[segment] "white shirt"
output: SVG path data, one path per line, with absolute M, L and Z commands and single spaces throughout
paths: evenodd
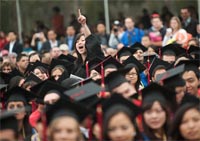
M 13 41 L 9 43 L 9 53 L 12 53 L 13 52 L 13 48 L 15 43 L 15 41 Z
M 58 47 L 58 41 L 56 39 L 53 43 L 52 40 L 48 41 L 50 42 L 51 48 L 56 47 Z

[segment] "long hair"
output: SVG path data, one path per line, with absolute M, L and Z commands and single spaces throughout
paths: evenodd
M 109 123 L 113 116 L 118 115 L 116 114 L 122 113 L 126 115 L 130 120 L 132 124 L 132 125 L 135 129 L 136 133 L 135 139 L 140 139 L 141 137 L 139 133 L 139 131 L 135 120 L 135 116 L 133 112 L 134 111 L 132 111 L 126 107 L 122 105 L 117 105 L 111 108 L 106 112 L 104 116 L 103 127 L 103 134 L 104 140 L 108 140 L 106 141 L 110 140 L 109 136 L 108 135 L 108 130 L 109 132 L 108 127 Z
M 186 112 L 191 109 L 195 109 L 200 112 L 200 108 L 199 105 L 191 104 L 186 104 L 182 106 L 177 110 L 177 111 L 174 117 L 174 119 L 171 125 L 170 133 L 170 137 L 174 140 L 178 140 L 185 141 L 188 140 L 184 138 L 181 134 L 179 129 L 183 118 Z
M 142 114 L 142 118 L 143 118 L 142 122 L 144 133 L 150 140 L 153 139 L 153 140 L 157 140 L 159 141 L 160 139 L 156 137 L 153 133 L 153 130 L 145 123 L 144 118 L 144 112 L 150 109 L 151 109 L 151 108 L 156 100 L 152 101 L 146 101 L 145 104 L 142 105 L 142 110 L 143 110 Z M 170 121 L 170 115 L 169 108 L 167 106 L 167 102 L 163 101 L 161 101 L 157 100 L 161 106 L 164 111 L 165 111 L 166 115 L 166 120 L 163 126 L 163 129 L 166 135 L 168 135 L 168 131 L 167 133 L 169 127 Z
M 173 17 L 172 17 L 170 21 L 175 20 L 178 24 L 178 30 L 182 28 L 180 19 L 176 16 L 175 16 Z

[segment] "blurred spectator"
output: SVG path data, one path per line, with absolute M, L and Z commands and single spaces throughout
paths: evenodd
M 60 50 L 62 54 L 66 55 L 69 54 L 70 50 L 69 52 L 69 48 L 68 45 L 64 44 L 61 44 L 59 47 Z
M 143 12 L 143 16 L 141 18 L 141 22 L 143 25 L 144 29 L 149 29 L 151 27 L 150 16 L 147 9 L 143 9 L 142 12 Z
M 31 45 L 30 44 L 31 40 L 30 37 L 26 36 L 25 36 L 23 40 L 23 52 L 28 53 L 32 51 Z
M 188 33 L 192 34 L 193 37 L 196 37 L 197 35 L 196 27 L 198 23 L 198 22 L 197 20 L 192 18 L 191 15 L 190 11 L 188 7 L 185 7 L 181 9 L 182 24 L 182 26 Z
M 195 46 L 199 46 L 198 40 L 195 38 L 193 38 L 188 41 L 188 46 L 192 46 L 191 45 Z
M 73 47 L 76 35 L 76 31 L 74 27 L 75 26 L 69 25 L 71 26 L 67 26 L 65 40 L 65 42 L 68 46 L 68 50 L 72 51 L 73 50 L 75 49 Z
M 3 64 L 1 66 L 1 72 L 5 73 L 9 73 L 13 71 L 14 69 L 14 65 L 10 62 L 3 62 Z
M 166 27 L 169 27 L 170 23 L 169 25 L 170 22 L 170 20 L 173 16 L 173 15 L 170 10 L 169 10 L 167 6 L 164 6 L 162 9 L 161 18 L 163 22 Z
M 33 30 L 33 33 L 37 33 L 42 32 L 46 33 L 48 30 L 48 29 L 45 24 L 41 21 L 37 20 L 36 22 L 35 20 L 34 26 L 35 26 Z
M 5 45 L 9 42 L 6 40 L 6 36 L 4 32 L 2 31 L 0 31 L 0 52 L 3 48 L 4 50 Z
M 148 35 L 144 35 L 142 38 L 141 44 L 144 46 L 148 48 L 151 44 L 151 41 L 149 36 Z
M 118 45 L 119 44 L 121 39 L 124 32 L 123 26 L 120 22 L 116 20 L 117 21 L 114 21 L 111 32 L 109 40 L 109 47 L 115 48 L 116 49 Z
M 10 60 L 13 64 L 17 64 L 16 63 L 17 54 L 13 52 L 14 53 L 9 53 L 8 56 Z
M 121 42 L 123 45 L 127 47 L 132 45 L 137 42 L 141 42 L 141 38 L 144 36 L 144 32 L 141 29 L 134 27 L 135 24 L 132 18 L 131 17 L 127 17 L 125 20 L 125 24 L 126 30 L 122 37 Z
M 159 14 L 152 14 L 151 17 L 151 21 L 152 27 L 148 30 L 150 31 L 148 31 L 151 42 L 151 44 L 155 46 L 160 47 L 162 46 L 162 40 L 163 40 L 166 33 L 166 29 L 162 22 L 162 21 Z
M 39 54 L 40 53 L 34 52 L 30 54 L 29 57 L 29 63 L 32 63 L 37 61 L 41 61 L 41 58 Z
M 200 24 L 198 24 L 196 28 L 197 34 L 196 38 L 198 39 L 198 40 L 200 44 Z
M 40 52 L 43 44 L 44 43 L 46 42 L 46 38 L 43 32 L 37 32 L 39 33 L 35 33 L 32 38 L 31 45 L 35 50 Z
M 181 27 L 181 23 L 178 17 L 172 17 L 172 19 L 170 21 L 170 28 L 168 28 L 163 41 L 163 46 L 167 45 L 168 44 L 176 42 L 177 43 L 182 45 L 183 47 L 188 41 L 188 37 L 187 32 L 183 29 Z
M 17 39 L 17 34 L 14 32 L 9 32 L 8 34 L 9 42 L 5 47 L 5 49 L 9 51 L 9 53 L 16 52 L 14 53 L 20 54 L 21 53 L 23 49 L 22 44 L 21 45 Z
M 71 14 L 70 17 L 71 19 L 69 23 L 71 24 L 69 25 L 71 25 L 75 28 L 76 34 L 77 34 L 81 27 L 77 20 L 77 18 L 75 14 Z
M 48 33 L 47 37 L 48 35 L 48 40 L 47 41 L 43 43 L 41 50 L 41 52 L 44 51 L 49 51 L 52 49 L 50 48 L 57 47 L 58 47 L 60 43 L 58 43 L 60 42 L 56 39 L 57 35 L 54 30 L 50 30 L 49 29 Z
M 22 75 L 23 76 L 26 69 L 28 65 L 28 56 L 24 54 L 19 54 L 17 57 L 16 63 L 17 67 L 17 69 Z
M 96 34 L 100 41 L 102 46 L 107 47 L 108 47 L 109 36 L 106 32 L 105 24 L 100 22 L 100 23 L 97 24 L 96 29 L 97 30 Z
M 41 56 L 42 63 L 49 64 L 50 66 L 51 60 L 50 52 L 48 51 L 44 51 Z
M 53 8 L 53 12 L 54 14 L 52 18 L 52 24 L 53 28 L 57 34 L 59 39 L 60 36 L 64 36 L 64 17 L 60 12 L 60 8 L 56 6 L 54 7 Z
M 61 50 L 57 47 L 53 47 L 52 49 L 51 47 L 50 54 L 51 58 L 58 58 L 61 54 Z

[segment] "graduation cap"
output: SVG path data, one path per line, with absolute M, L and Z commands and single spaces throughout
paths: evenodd
M 6 103 L 8 103 L 14 101 L 21 101 L 25 103 L 25 104 L 29 104 L 27 103 L 35 98 L 35 97 L 32 92 L 27 91 L 24 89 L 20 87 L 15 87 L 7 91 L 5 95 L 5 99 Z
M 191 45 L 188 50 L 187 49 L 188 54 L 192 54 L 198 52 L 200 52 L 200 48 L 197 46 L 195 46 Z
M 161 68 L 168 69 L 170 65 L 169 63 L 160 59 L 156 58 L 154 58 L 153 62 L 152 62 L 150 67 L 149 70 L 150 75 L 152 78 L 156 70 L 161 69 Z
M 191 70 L 195 72 L 199 72 L 198 66 L 199 67 L 200 66 L 199 61 L 198 59 L 194 59 L 192 60 L 182 60 L 175 66 L 178 66 L 184 64 L 185 64 L 185 70 L 183 71 L 187 71 Z
M 102 90 L 100 86 L 93 82 L 88 82 L 90 83 L 87 83 L 82 86 L 73 88 L 64 92 L 64 94 L 65 94 L 76 101 L 82 101 L 87 99 L 95 95 L 96 95 Z
M 153 82 L 151 83 L 146 87 L 142 90 L 142 104 L 144 105 L 150 102 L 153 102 L 158 100 L 159 101 L 163 103 L 168 104 L 165 102 L 167 102 L 173 106 L 175 105 L 175 93 L 164 87 L 156 83 Z
M 42 81 L 42 80 L 34 74 L 32 73 L 25 79 L 24 83 L 30 82 L 34 81 L 32 82 L 41 83 Z
M 118 94 L 113 94 L 110 98 L 106 99 L 102 102 L 102 107 L 104 114 L 110 110 L 108 109 L 110 109 L 116 106 L 122 106 L 127 108 L 132 112 L 133 116 L 132 118 L 136 117 L 141 111 L 142 110 L 131 101 L 127 99 L 126 99 L 122 96 Z
M 158 77 L 160 78 L 155 78 L 159 80 L 157 81 L 163 80 L 163 82 L 164 86 L 171 89 L 171 90 L 175 90 L 176 87 L 181 86 L 185 86 L 185 82 L 183 78 L 182 78 L 180 74 L 184 71 L 184 65 L 180 65 L 182 66 L 179 66 L 175 68 L 171 69 L 166 72 L 162 74 L 159 74 Z
M 50 73 L 52 70 L 53 69 L 57 66 L 59 66 L 63 68 L 64 69 L 66 69 L 64 70 L 68 72 L 68 77 L 69 77 L 73 69 L 74 65 L 73 63 L 69 62 L 56 59 L 52 59 L 50 66 Z
M 60 117 L 69 116 L 75 119 L 79 122 L 82 122 L 90 112 L 90 110 L 82 105 L 76 102 L 69 101 L 65 99 L 61 99 L 59 100 L 55 103 L 52 105 L 47 105 L 46 109 L 47 125 L 48 125 L 55 119 Z M 70 124 L 69 122 L 68 124 Z
M 130 56 L 128 59 L 123 62 L 123 64 L 125 67 L 126 68 L 132 67 L 130 68 L 135 67 L 139 70 L 140 73 L 144 71 L 146 68 L 146 67 L 137 60 L 134 56 Z
M 130 46 L 130 48 L 134 49 L 134 52 L 133 53 L 137 51 L 138 50 L 142 50 L 143 52 L 147 51 L 147 48 L 140 43 L 138 42 L 136 42 L 136 43 Z
M 106 70 L 108 68 L 114 68 L 118 69 L 123 67 L 123 65 L 114 58 L 110 56 L 107 57 L 96 67 L 94 69 L 101 74 L 101 63 L 103 63 L 104 70 Z
M 183 106 L 181 105 L 190 104 L 199 105 L 200 103 L 200 99 L 193 95 L 186 93 L 188 94 L 183 95 L 185 96 L 183 97 L 180 105 Z
M 155 59 L 153 58 L 158 58 L 158 55 L 157 54 L 151 55 L 145 54 L 147 55 L 142 56 L 144 57 L 143 63 L 145 66 L 147 62 L 151 62 L 150 63 Z
M 68 89 L 74 84 L 80 81 L 78 80 L 80 79 L 72 78 L 68 78 L 66 79 L 61 82 L 61 86 L 62 86 L 67 89 Z
M 29 74 L 29 73 L 34 71 L 37 67 L 41 67 L 46 70 L 46 73 L 48 71 L 49 67 L 50 66 L 46 64 L 39 61 L 37 61 L 33 63 L 29 63 L 28 67 L 26 69 L 25 74 Z
M 120 58 L 124 56 L 132 56 L 135 51 L 136 50 L 131 49 L 133 48 L 124 47 L 117 52 L 117 57 Z
M 7 87 L 9 85 L 5 84 L 0 84 L 0 91 L 4 91 Z
M 16 115 L 16 111 L 14 110 L 11 111 L 5 111 L 0 114 L 0 124 L 1 122 L 0 127 L 0 131 L 10 129 L 14 131 L 16 135 L 18 132 L 18 122 L 15 116 Z
M 62 94 L 65 90 L 65 88 L 58 84 L 49 80 L 47 80 L 43 81 L 43 82 L 36 85 L 31 88 L 31 91 L 34 92 L 34 96 L 35 94 L 37 98 L 37 102 L 39 103 L 43 103 L 43 102 L 45 95 L 51 92 L 53 92 L 57 93 L 60 97 L 64 97 L 64 95 Z
M 105 83 L 109 91 L 111 92 L 112 90 L 120 85 L 125 82 L 129 82 L 128 81 L 123 74 L 127 74 L 125 73 L 129 71 L 130 71 L 130 69 L 126 69 L 126 72 L 124 70 L 124 72 L 120 71 L 116 71 L 112 72 L 109 74 L 108 75 L 105 79 Z
M 186 49 L 182 48 L 179 44 L 169 44 L 161 48 L 161 52 L 162 56 L 165 55 L 166 55 L 170 54 L 171 56 L 171 54 L 177 57 L 183 54 L 186 54 Z
M 68 55 L 61 54 L 57 59 L 70 62 L 74 62 L 77 58 L 71 55 L 72 54 L 66 54 Z

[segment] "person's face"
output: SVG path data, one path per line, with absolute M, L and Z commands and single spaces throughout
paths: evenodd
M 134 23 L 132 19 L 130 18 L 126 18 L 125 21 L 125 26 L 127 29 L 131 29 L 134 28 Z
M 14 65 L 16 62 L 16 56 L 12 55 L 10 55 L 9 58 Z
M 142 43 L 141 41 L 142 45 L 144 45 L 145 47 L 149 47 L 151 44 L 150 38 L 146 36 L 145 36 L 143 37 L 142 38 Z
M 129 117 L 123 113 L 119 113 L 115 115 L 114 115 L 110 120 L 108 124 L 108 135 L 111 141 L 132 141 L 134 138 L 136 134 L 136 131 L 134 126 Z
M 193 95 L 196 95 L 196 97 L 198 93 L 198 89 L 199 81 L 194 72 L 195 71 L 187 71 L 183 73 L 182 78 L 185 80 L 186 84 L 186 88 L 187 92 Z
M 11 66 L 5 66 L 2 68 L 2 72 L 5 73 L 10 73 L 12 70 Z
M 28 57 L 25 56 L 23 57 L 18 61 L 20 62 L 17 62 L 18 67 L 24 70 L 27 68 L 28 64 Z
M 181 17 L 184 19 L 182 20 L 186 20 L 190 15 L 188 10 L 186 9 L 181 9 Z
M 85 42 L 86 44 L 85 37 L 86 36 L 81 36 L 79 40 L 77 40 L 76 44 L 76 48 L 79 54 L 85 54 L 86 53 Z
M 75 35 L 75 31 L 74 27 L 71 26 L 67 27 L 67 28 L 66 32 L 68 36 L 74 36 Z
M 140 49 L 136 51 L 133 55 L 137 60 L 142 61 L 143 61 L 144 58 L 143 55 L 144 54 L 142 50 L 140 50 Z
M 158 75 L 166 72 L 166 69 L 162 68 L 160 69 L 158 69 L 156 70 L 152 79 L 154 82 L 156 79 L 156 78 Z
M 163 56 L 162 60 L 168 62 L 168 63 L 172 63 L 175 62 L 176 58 L 175 56 L 169 55 L 171 56 L 167 55 L 163 55 Z
M 147 51 L 149 55 L 152 55 L 156 53 L 155 50 L 150 47 L 149 46 Z
M 16 39 L 16 35 L 12 32 L 11 31 L 8 35 L 8 37 L 10 40 L 11 41 L 15 41 Z
M 135 93 L 135 89 L 134 88 L 130 83 L 126 82 L 123 83 L 117 87 L 112 90 L 113 93 L 117 93 L 122 95 L 124 98 L 128 98 L 134 94 Z
M 96 80 L 101 79 L 101 75 L 95 70 L 91 70 L 90 74 L 90 78 L 91 76 L 93 80 Z
M 61 50 L 59 48 L 55 47 L 54 48 L 53 47 L 51 51 L 50 54 L 51 52 L 51 57 L 54 58 L 56 58 L 60 56 L 61 54 Z
M 29 62 L 33 62 L 40 61 L 40 58 L 38 54 L 34 54 L 36 55 L 32 55 L 29 59 Z
M 105 77 L 112 72 L 117 71 L 117 68 L 106 68 L 105 71 Z
M 178 22 L 175 20 L 171 20 L 170 23 L 170 27 L 173 29 L 177 29 L 178 27 Z
M 181 103 L 183 97 L 184 97 L 186 90 L 186 86 L 180 86 L 175 88 L 176 96 L 176 101 L 177 103 Z
M 57 69 L 53 71 L 51 76 L 56 80 L 58 80 L 62 74 L 63 72 L 59 69 Z
M 14 102 L 13 100 L 13 102 L 9 102 L 7 106 L 7 110 L 9 111 L 9 110 L 24 109 L 25 107 L 23 102 L 19 101 Z M 23 112 L 17 113 L 15 116 L 17 120 L 23 120 L 26 114 L 24 110 Z
M 56 33 L 54 31 L 50 30 L 48 33 L 48 39 L 51 40 L 56 40 Z
M 105 31 L 105 26 L 102 24 L 98 24 L 97 27 L 97 32 L 100 33 L 104 33 Z
M 161 28 L 162 25 L 162 21 L 158 18 L 153 18 L 151 21 L 153 27 L 155 27 L 157 29 Z
M 17 140 L 15 136 L 15 132 L 11 129 L 6 129 L 4 130 L 0 130 L 0 141 L 16 141 Z
M 46 73 L 42 73 L 39 69 L 35 68 L 37 69 L 34 69 L 33 73 L 39 78 L 42 80 L 46 80 L 48 78 Z
M 57 123 L 54 128 L 55 128 L 52 134 L 53 138 L 53 141 L 77 141 L 79 137 L 80 134 L 79 125 L 75 119 L 70 117 L 62 117 L 64 118 L 60 118 L 60 119 Z
M 200 140 L 200 111 L 199 111 L 196 109 L 188 109 L 190 110 L 186 111 L 181 122 L 179 129 L 181 134 L 184 138 L 184 139 L 189 140 Z
M 157 130 L 162 128 L 166 121 L 166 113 L 163 109 L 158 101 L 155 101 L 150 109 L 145 111 L 143 115 L 144 117 L 144 121 L 147 125 L 149 127 L 154 130 Z
M 49 93 L 45 95 L 44 100 L 45 103 L 52 104 L 56 102 L 60 97 L 57 93 L 51 92 L 53 93 Z
M 133 68 L 125 75 L 127 76 L 125 76 L 128 81 L 133 85 L 135 85 L 138 79 L 138 76 L 135 68 Z
M 128 60 L 126 59 L 130 56 L 121 56 L 119 59 L 120 63 L 122 63 L 126 60 Z

